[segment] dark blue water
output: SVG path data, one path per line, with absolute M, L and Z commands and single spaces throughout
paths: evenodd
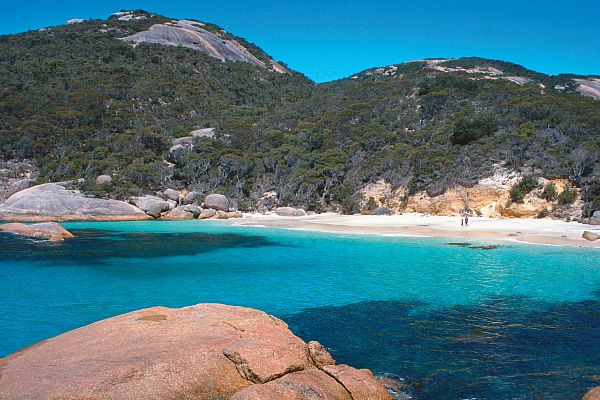
M 330 349 L 337 361 L 371 369 L 376 373 L 401 377 L 412 387 L 411 394 L 417 399 L 578 399 L 587 389 L 600 384 L 600 250 L 502 244 L 498 247 L 460 247 L 443 240 L 323 234 L 245 227 L 193 221 L 186 222 L 88 223 L 67 225 L 78 237 L 61 244 L 34 242 L 8 235 L 0 235 L 0 355 L 105 317 L 153 305 L 178 307 L 203 302 L 220 302 L 259 308 L 286 319 L 293 331 L 306 340 L 317 339 Z

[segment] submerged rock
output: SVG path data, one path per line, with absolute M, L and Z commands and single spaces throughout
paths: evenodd
M 51 241 L 61 241 L 67 238 L 73 238 L 73 235 L 59 224 L 54 222 L 50 222 L 46 223 L 40 223 L 27 225 L 22 223 L 9 223 L 0 225 L 0 231 L 10 233 L 21 235 L 29 237 L 43 239 Z
M 81 192 L 74 190 L 67 190 L 65 186 L 53 182 L 32 187 L 13 194 L 0 207 L 0 220 L 12 221 L 116 221 L 150 219 L 147 215 L 138 208 L 130 204 L 120 201 L 86 197 Z
M 227 212 L 229 209 L 230 203 L 226 196 L 219 194 L 210 194 L 205 197 L 204 202 L 204 207 Z
M 327 365 L 320 368 L 309 358 L 309 346 L 290 331 L 284 322 L 257 310 L 216 304 L 201 304 L 179 309 L 156 307 L 136 311 L 100 321 L 41 342 L 1 359 L 0 398 L 131 399 L 190 399 L 205 400 L 218 398 L 279 400 L 284 399 L 319 399 L 342 400 L 392 399 L 381 384 L 376 381 L 368 370 L 359 370 L 343 365 Z
M 276 214 L 280 216 L 293 217 L 305 216 L 307 215 L 306 211 L 300 208 L 286 207 L 278 207 L 275 211 Z

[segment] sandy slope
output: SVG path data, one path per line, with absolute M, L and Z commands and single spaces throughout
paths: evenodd
M 328 232 L 414 236 L 441 237 L 469 240 L 485 239 L 490 240 L 507 240 L 538 244 L 566 246 L 600 248 L 600 241 L 591 242 L 581 238 L 583 231 L 588 230 L 600 232 L 600 227 L 571 222 L 543 219 L 499 219 L 475 217 L 469 219 L 469 227 L 461 227 L 461 217 L 433 216 L 425 216 L 421 214 L 410 214 L 387 216 L 323 214 L 304 217 L 281 217 L 274 215 L 248 214 L 242 219 L 232 223 L 243 225 L 259 225 L 271 227 Z

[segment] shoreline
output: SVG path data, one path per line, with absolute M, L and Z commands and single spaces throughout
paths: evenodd
M 500 219 L 480 217 L 469 217 L 469 227 L 460 227 L 461 219 L 456 216 L 429 216 L 415 213 L 387 216 L 359 215 L 344 215 L 327 213 L 298 217 L 284 217 L 273 214 L 244 214 L 243 218 L 235 221 L 225 220 L 233 225 L 276 228 L 333 233 L 370 234 L 386 236 L 429 237 L 468 240 L 483 240 L 506 241 L 525 244 L 570 247 L 600 248 L 600 241 L 593 242 L 582 238 L 582 234 L 585 230 L 600 232 L 600 226 L 546 219 Z

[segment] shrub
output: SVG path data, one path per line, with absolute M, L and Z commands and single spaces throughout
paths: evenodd
M 574 203 L 577 197 L 577 190 L 569 186 L 567 186 L 560 194 L 558 197 L 559 204 L 564 205 L 566 205 Z
M 547 200 L 548 201 L 553 201 L 557 200 L 558 196 L 558 191 L 555 184 L 553 183 L 549 183 L 545 185 L 541 196 L 542 198 Z
M 464 145 L 486 136 L 492 135 L 497 129 L 497 124 L 495 120 L 487 118 L 482 118 L 469 120 L 465 118 L 459 118 L 455 123 L 451 139 L 453 144 Z
M 525 196 L 538 187 L 538 178 L 531 176 L 524 176 L 520 181 L 511 188 L 510 193 L 510 200 L 515 203 L 523 203 Z
M 370 196 L 366 204 L 366 209 L 369 211 L 371 211 L 377 208 L 378 206 L 377 202 L 375 201 L 374 197 Z

